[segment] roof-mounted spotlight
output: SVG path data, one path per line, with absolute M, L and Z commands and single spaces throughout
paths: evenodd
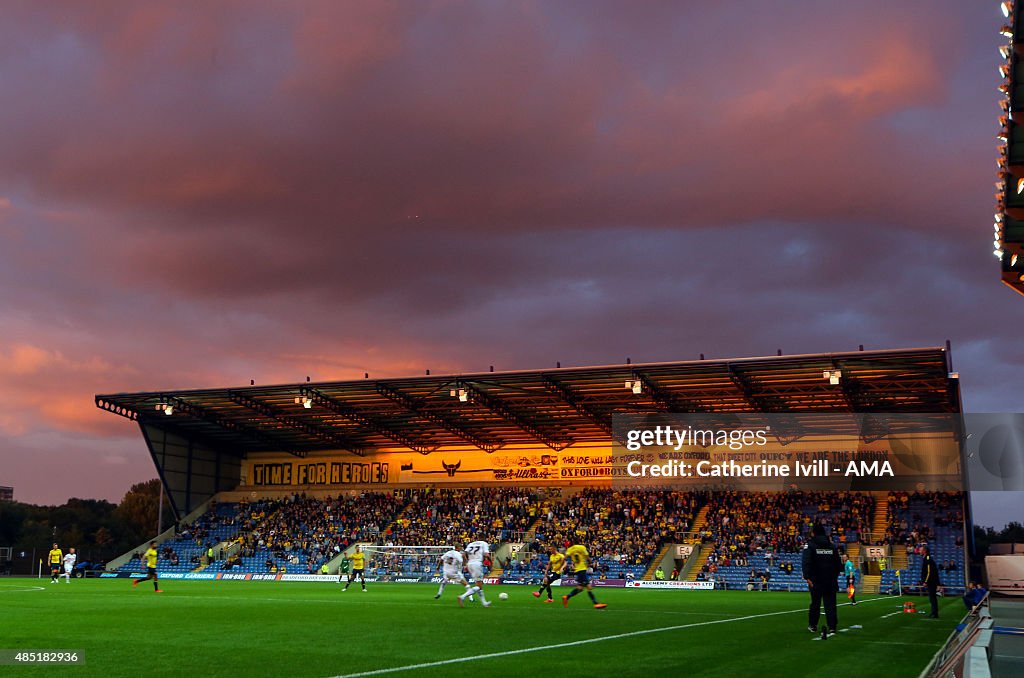
M 301 404 L 304 408 L 308 409 L 312 409 L 313 399 L 308 396 L 296 396 L 294 399 L 295 404 Z
M 1000 30 L 1000 34 L 1006 37 L 1011 38 L 1013 37 L 1013 28 L 1008 25 L 1004 25 Z
M 635 394 L 642 394 L 642 381 L 638 379 L 634 380 L 629 380 L 625 381 L 624 386 L 626 389 L 631 390 Z
M 1007 45 L 1002 45 L 997 49 L 999 49 L 999 53 L 1003 59 L 1008 59 L 1010 55 L 1010 49 Z
M 450 390 L 450 396 L 456 398 L 461 402 L 468 402 L 469 398 L 469 394 L 467 389 L 461 387 L 457 387 Z
M 828 380 L 831 385 L 838 385 L 842 376 L 841 370 L 827 370 L 823 371 L 823 378 Z
M 1013 7 L 1013 3 L 1010 1 L 1005 1 L 1000 4 L 1001 10 L 1005 18 L 1009 18 L 1011 15 Z

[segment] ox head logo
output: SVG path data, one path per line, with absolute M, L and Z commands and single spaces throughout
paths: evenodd
M 461 465 L 461 459 L 458 463 L 454 464 L 448 464 L 442 461 L 442 467 L 447 473 L 448 477 L 454 477 L 457 471 Z

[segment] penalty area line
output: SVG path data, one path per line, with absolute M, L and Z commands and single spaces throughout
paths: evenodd
M 715 620 L 711 620 L 628 632 L 567 642 L 482 654 L 387 668 L 338 675 L 330 678 L 357 678 L 422 669 L 487 659 L 497 658 L 584 645 L 651 634 L 769 617 L 808 611 L 806 607 L 795 609 Z M 877 598 L 861 601 L 865 603 L 884 599 Z

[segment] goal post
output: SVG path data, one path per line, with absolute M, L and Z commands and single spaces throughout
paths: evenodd
M 428 573 L 436 571 L 441 556 L 448 551 L 456 548 L 450 545 L 383 545 L 361 544 L 361 549 L 368 557 L 368 568 L 378 569 L 383 568 L 390 574 L 399 574 Z

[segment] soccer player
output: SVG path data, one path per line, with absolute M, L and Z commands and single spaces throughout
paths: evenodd
M 572 563 L 574 576 L 577 586 L 568 595 L 562 596 L 563 606 L 567 608 L 570 599 L 585 590 L 593 603 L 594 608 L 599 609 L 607 608 L 606 604 L 598 602 L 592 591 L 594 584 L 590 580 L 588 571 L 589 553 L 583 545 L 575 544 L 566 549 L 565 556 L 569 558 Z
M 534 596 L 539 598 L 543 591 L 547 590 L 547 596 L 544 603 L 553 603 L 553 598 L 551 584 L 560 578 L 566 562 L 565 556 L 558 551 L 556 546 L 551 545 L 549 559 L 546 567 L 544 579 L 539 590 L 533 593 Z
M 468 560 L 467 568 L 473 581 L 472 585 L 467 585 L 465 593 L 458 596 L 458 601 L 461 607 L 468 596 L 472 600 L 474 595 L 479 594 L 482 606 L 487 608 L 492 604 L 487 601 L 482 587 L 484 573 L 483 568 L 483 557 L 489 553 L 489 545 L 484 541 L 474 541 L 467 545 L 466 550 Z
M 823 603 L 828 628 L 826 634 L 830 636 L 836 633 L 838 624 L 836 602 L 836 594 L 838 590 L 838 576 L 843 570 L 836 547 L 827 536 L 823 525 L 819 523 L 813 526 L 811 539 L 804 547 L 802 558 L 802 576 L 808 583 L 811 600 L 808 612 L 808 630 L 816 633 L 821 607 Z
M 469 588 L 466 580 L 462 573 L 463 563 L 463 556 L 461 552 L 454 550 L 449 550 L 442 555 L 440 562 L 442 569 L 442 573 L 440 585 L 437 593 L 434 597 L 435 600 L 440 598 L 448 582 L 460 584 Z
M 844 570 L 846 578 L 847 590 L 847 594 L 852 606 L 857 605 L 855 598 L 856 572 L 856 568 L 847 555 L 843 555 L 844 565 Z
M 63 556 L 64 576 L 68 585 L 70 582 L 70 578 L 73 573 L 77 557 L 74 547 L 70 547 L 68 553 Z
M 60 572 L 63 554 L 57 543 L 53 543 L 53 548 L 49 551 L 48 560 L 51 571 L 51 583 L 59 583 L 58 579 Z
M 152 579 L 155 592 L 160 593 L 164 592 L 159 588 L 157 570 L 158 553 L 156 547 L 157 541 L 151 541 L 148 549 L 143 556 L 146 562 L 147 570 L 147 576 L 143 579 L 134 579 L 132 584 L 133 588 L 137 586 L 140 581 L 146 581 Z
M 365 575 L 364 577 L 365 565 L 365 555 L 362 551 L 360 546 L 357 545 L 351 559 L 351 570 L 348 577 L 348 581 L 342 591 L 347 591 L 350 584 L 358 577 L 360 580 L 363 592 L 366 592 Z

